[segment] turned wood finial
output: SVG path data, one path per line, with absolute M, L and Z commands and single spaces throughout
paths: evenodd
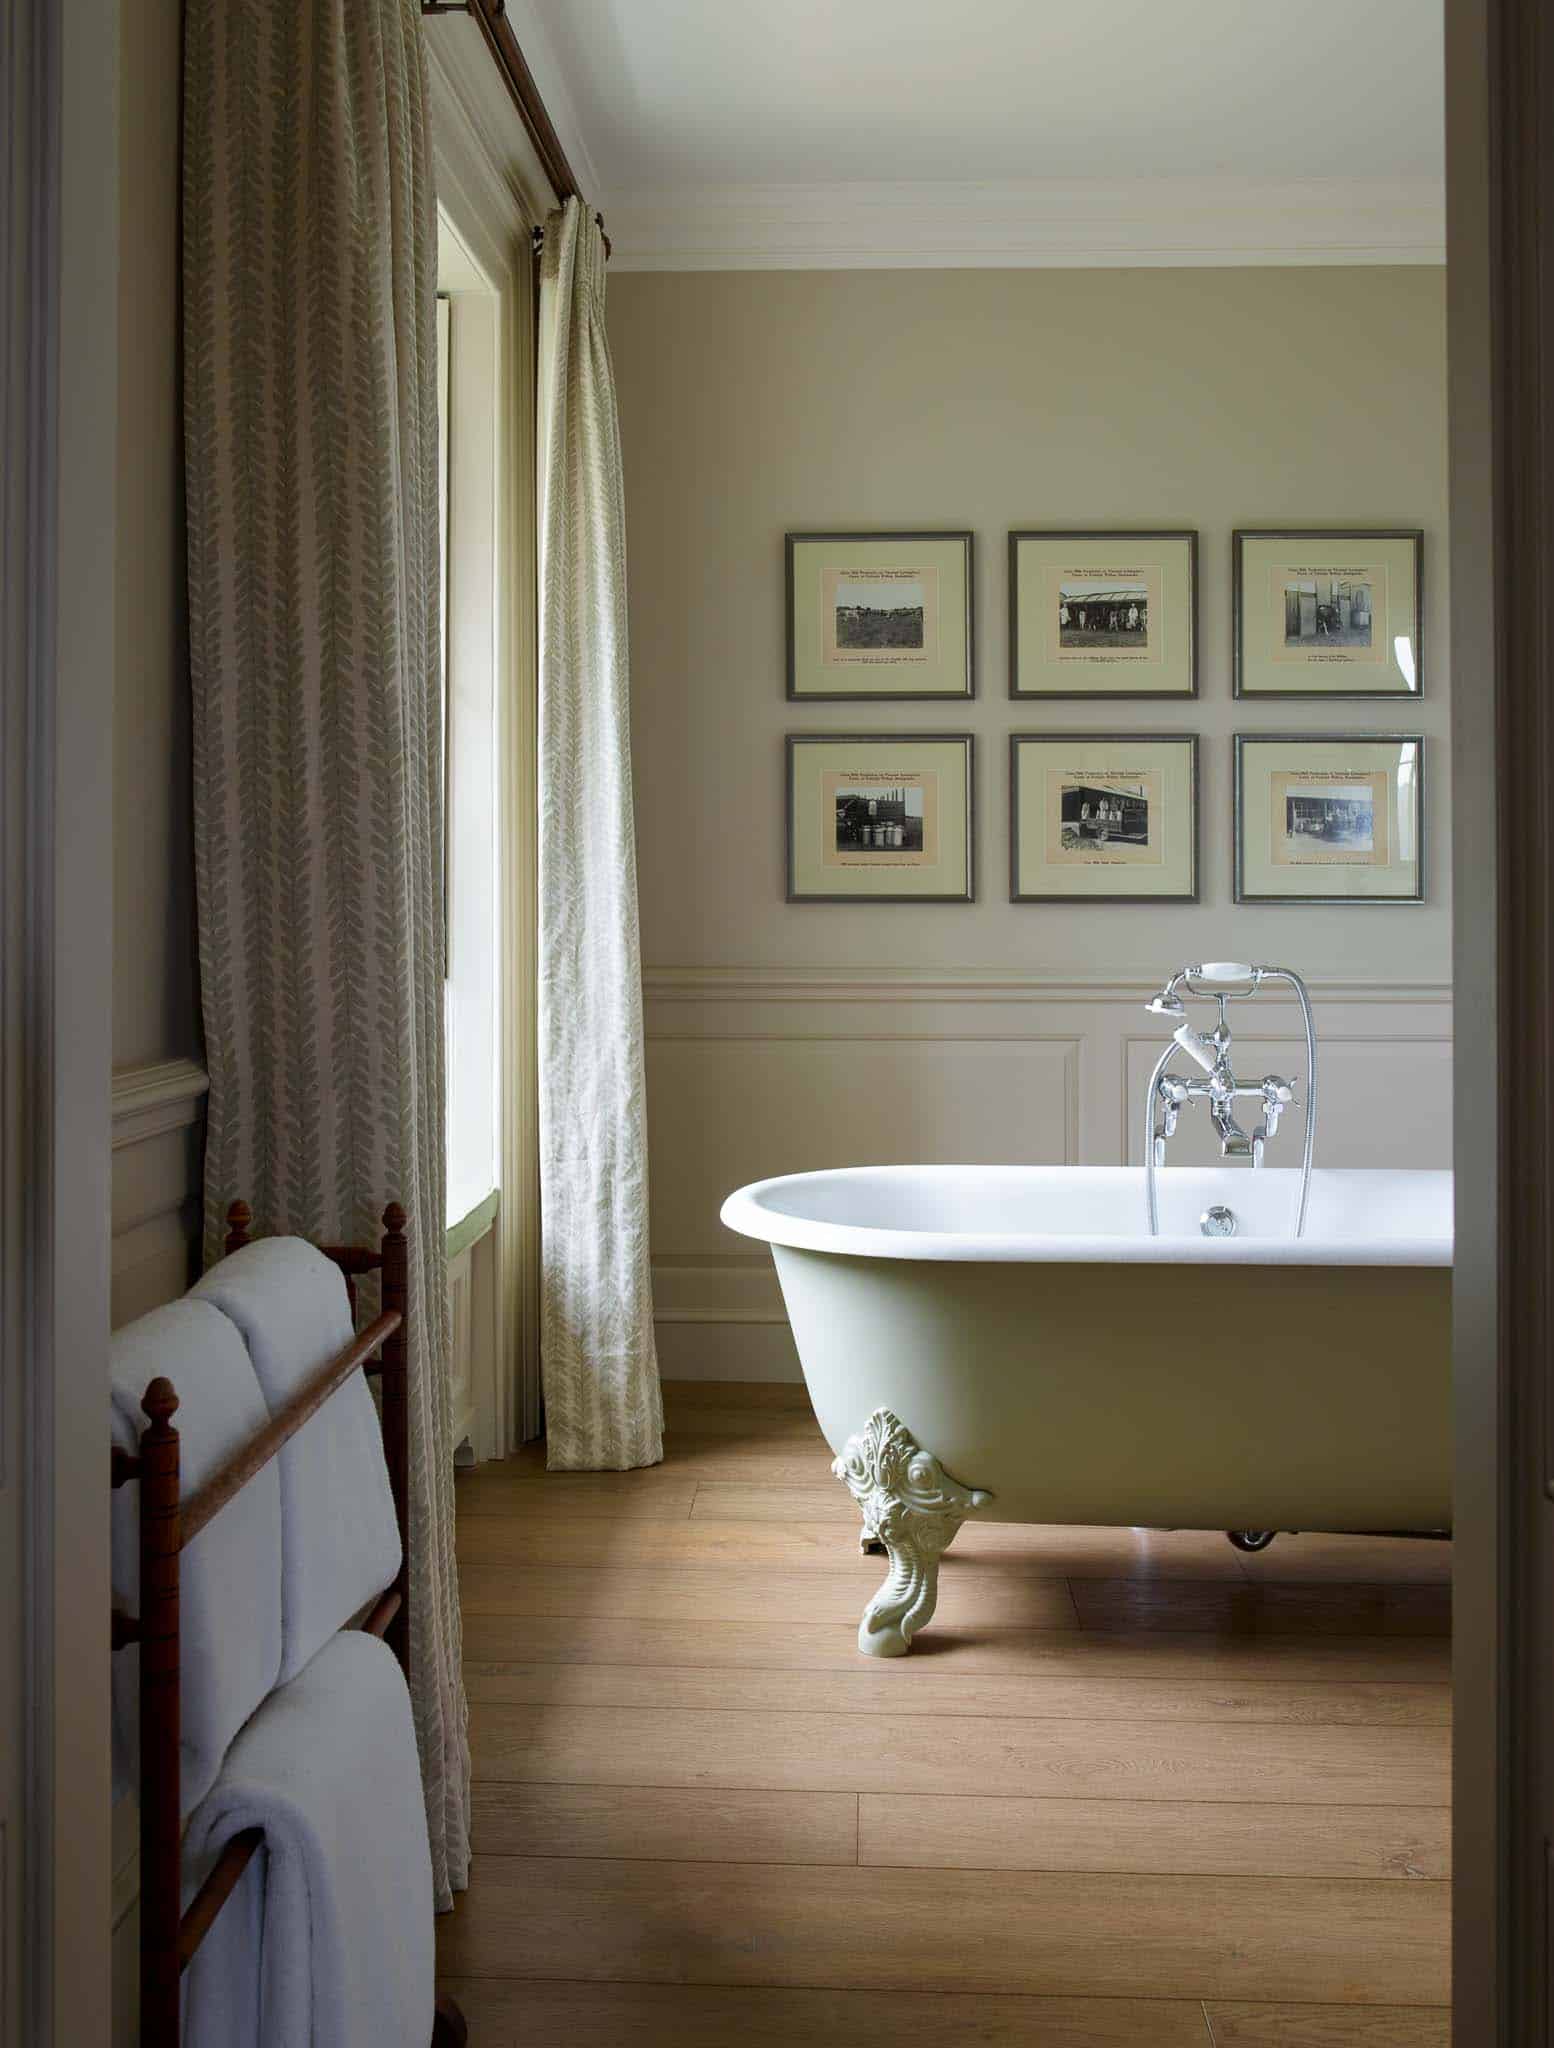
M 171 1418 L 179 1406 L 179 1398 L 171 1381 L 159 1375 L 151 1381 L 142 1396 L 141 1407 L 151 1426 L 151 1434 L 159 1436 L 168 1432 Z
M 383 1211 L 382 1221 L 386 1233 L 393 1236 L 403 1235 L 407 1221 L 406 1210 L 397 1202 L 390 1202 Z
M 247 1245 L 250 1240 L 249 1234 L 253 1220 L 251 1208 L 244 1200 L 236 1199 L 229 1205 L 226 1218 L 228 1226 L 224 1249 L 228 1255 Z

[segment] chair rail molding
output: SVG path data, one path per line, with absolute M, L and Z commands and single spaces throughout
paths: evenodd
M 1052 977 L 993 968 L 926 972 L 915 969 L 800 968 L 664 966 L 643 968 L 643 995 L 648 1002 L 840 1002 L 1007 1001 L 1024 999 L 1052 1003 L 1114 1003 L 1143 1005 L 1158 989 L 1158 978 Z M 1323 1003 L 1452 1004 L 1452 989 L 1449 981 L 1404 982 L 1309 976 L 1306 983 L 1314 999 Z
M 186 1058 L 177 1058 L 117 1069 L 112 1080 L 112 1144 L 115 1151 L 172 1131 L 191 1127 L 197 1122 L 204 1097 L 209 1091 L 209 1074 L 196 1062 Z

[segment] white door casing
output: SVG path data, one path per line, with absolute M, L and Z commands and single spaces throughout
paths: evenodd
M 112 0 L 35 0 L 0 14 L 0 240 L 5 293 L 0 323 L 0 396 L 6 456 L 0 470 L 0 1262 L 0 2044 L 106 2042 L 109 2004 L 108 1501 L 105 1460 L 111 983 L 111 762 L 117 346 L 117 7 Z

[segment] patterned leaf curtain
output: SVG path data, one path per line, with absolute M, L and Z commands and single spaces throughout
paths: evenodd
M 540 604 L 539 1055 L 542 1240 L 542 1362 L 549 1466 L 558 1469 L 621 1469 L 653 1463 L 662 1457 L 662 1413 L 649 1276 L 647 1155 L 639 940 L 629 732 L 624 498 L 615 389 L 604 320 L 605 254 L 600 228 L 574 197 L 547 222 L 542 255 L 539 318 Z
M 188 0 L 185 35 L 184 244 L 185 436 L 200 966 L 210 1084 L 205 1192 L 207 1256 L 217 1254 L 226 1202 L 245 1196 L 261 1230 L 375 1244 L 383 1205 L 395 1198 L 410 1212 L 412 1682 L 439 1905 L 467 1881 L 469 1774 L 454 1558 L 445 1210 L 435 334 L 436 218 L 418 0 Z

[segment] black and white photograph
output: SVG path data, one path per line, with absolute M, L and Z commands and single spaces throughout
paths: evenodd
M 923 852 L 925 829 L 925 800 L 922 785 L 881 790 L 870 788 L 844 788 L 837 790 L 834 801 L 835 848 L 838 853 L 882 855 Z
M 1311 841 L 1356 852 L 1370 853 L 1375 847 L 1375 805 L 1373 792 L 1366 787 L 1320 794 L 1285 794 L 1285 834 L 1292 841 Z
M 1063 580 L 1058 589 L 1058 641 L 1062 650 L 1142 649 L 1148 646 L 1149 624 L 1148 590 L 1146 585 Z
M 1087 846 L 1103 846 L 1113 843 L 1146 847 L 1149 837 L 1149 801 L 1143 784 L 1105 784 L 1082 781 L 1063 781 L 1060 791 L 1060 846 L 1071 853 Z
M 1373 646 L 1374 594 L 1369 581 L 1345 579 L 1328 574 L 1287 579 L 1284 584 L 1284 643 L 1287 649 L 1369 649 Z
M 925 642 L 925 598 L 921 573 L 887 578 L 866 574 L 850 575 L 843 573 L 837 577 L 834 601 L 834 641 L 838 650 L 923 649 Z

